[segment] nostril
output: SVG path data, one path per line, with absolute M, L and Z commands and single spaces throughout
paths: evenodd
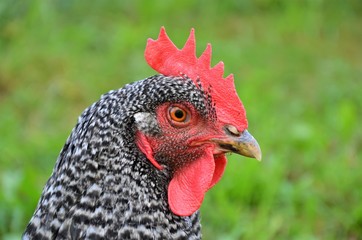
M 235 126 L 231 125 L 226 125 L 225 128 L 226 133 L 227 133 L 234 136 L 239 137 L 240 137 L 241 133 L 239 132 Z

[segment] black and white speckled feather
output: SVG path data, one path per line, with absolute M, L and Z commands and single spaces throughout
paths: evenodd
M 167 201 L 167 186 L 170 180 L 171 174 L 167 167 L 161 171 L 157 170 L 137 147 L 135 143 L 135 133 L 138 127 L 143 131 L 153 131 L 157 135 L 158 128 L 157 124 L 142 125 L 143 118 L 152 122 L 154 111 L 156 107 L 165 102 L 189 102 L 202 114 L 215 115 L 207 93 L 193 83 L 190 79 L 166 77 L 162 75 L 158 75 L 127 85 L 123 88 L 103 95 L 100 100 L 84 111 L 64 146 L 58 158 L 53 172 L 44 189 L 36 210 L 25 231 L 23 239 L 201 239 L 199 216 L 198 212 L 188 217 L 181 217 L 174 214 L 170 211 Z

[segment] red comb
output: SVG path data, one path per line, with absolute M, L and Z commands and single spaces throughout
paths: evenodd
M 227 124 L 231 124 L 238 128 L 239 132 L 247 128 L 247 122 L 244 108 L 235 90 L 233 74 L 223 78 L 224 70 L 224 63 L 220 62 L 212 68 L 210 67 L 211 59 L 211 46 L 209 43 L 205 50 L 199 58 L 196 57 L 196 44 L 194 30 L 192 28 L 189 37 L 182 49 L 177 48 L 167 35 L 164 27 L 162 27 L 157 40 L 148 39 L 145 51 L 145 58 L 148 64 L 159 73 L 168 76 L 181 76 L 185 75 L 194 81 L 196 85 L 199 80 L 205 90 L 210 87 L 212 98 L 216 105 L 218 119 Z

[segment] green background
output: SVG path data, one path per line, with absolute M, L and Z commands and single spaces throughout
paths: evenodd
M 50 175 L 58 154 L 81 112 L 107 91 L 155 74 L 144 60 L 143 53 L 147 37 L 156 38 L 161 26 L 165 26 L 168 33 L 178 47 L 182 47 L 192 26 L 195 30 L 199 55 L 209 41 L 213 46 L 213 65 L 222 59 L 225 64 L 225 74 L 234 73 L 237 90 L 247 110 L 250 131 L 258 141 L 263 151 L 263 161 L 259 162 L 232 154 L 223 178 L 207 195 L 201 210 L 204 239 L 362 239 L 362 79 L 362 1 L 320 0 L 195 1 L 191 0 L 175 1 L 73 1 L 69 0 L 27 1 L 0 0 L 0 239 L 19 239 L 34 210 L 45 182 Z

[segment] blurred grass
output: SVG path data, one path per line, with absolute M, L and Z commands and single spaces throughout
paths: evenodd
M 160 27 L 164 25 L 172 39 L 180 48 L 187 37 L 191 27 L 195 27 L 199 54 L 210 41 L 214 49 L 213 63 L 223 59 L 227 73 L 234 72 L 239 94 L 248 112 L 249 130 L 258 140 L 263 150 L 264 160 L 260 163 L 232 155 L 223 180 L 207 194 L 202 210 L 203 235 L 205 239 L 362 239 L 362 163 L 362 130 L 360 126 L 362 113 L 362 3 L 358 1 L 327 0 L 309 1 L 268 0 L 246 1 L 184 1 L 180 2 L 162 1 L 72 1 L 68 0 L 36 1 L 20 1 L 2 0 L 0 4 L 0 206 L 0 239 L 14 239 L 19 237 L 33 213 L 43 187 L 51 172 L 58 154 L 82 110 L 98 99 L 103 92 L 121 87 L 125 84 L 155 74 L 142 58 L 147 37 L 156 38 Z

